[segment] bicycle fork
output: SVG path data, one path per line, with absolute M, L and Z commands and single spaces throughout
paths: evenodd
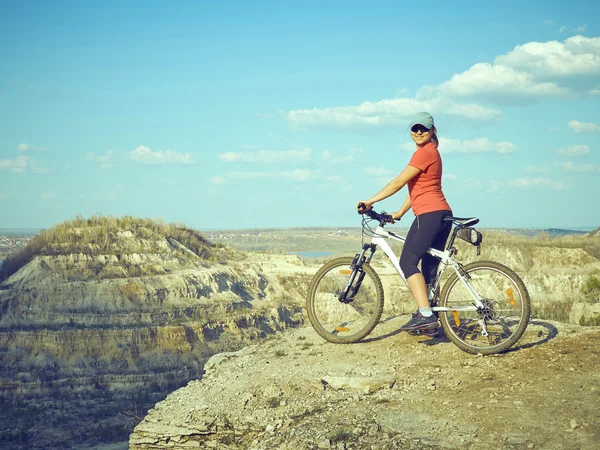
M 374 244 L 364 244 L 360 254 L 356 254 L 351 265 L 351 272 L 349 280 L 344 290 L 339 295 L 339 301 L 346 304 L 352 302 L 361 285 L 365 275 L 365 273 L 361 266 L 365 263 L 369 263 L 375 251 L 376 247 Z M 365 252 L 371 249 L 371 253 L 365 258 Z M 354 284 L 355 279 L 356 283 Z

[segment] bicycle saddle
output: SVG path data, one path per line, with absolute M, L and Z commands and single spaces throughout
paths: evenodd
M 446 216 L 442 219 L 445 221 L 454 222 L 459 224 L 462 226 L 471 226 L 476 224 L 480 221 L 479 220 L 478 218 L 463 218 L 450 216 Z

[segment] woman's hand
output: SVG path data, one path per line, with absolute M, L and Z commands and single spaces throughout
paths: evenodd
M 392 223 L 396 222 L 394 221 L 400 221 L 404 214 L 398 211 L 391 214 L 392 219 Z
M 370 209 L 371 209 L 372 205 L 375 202 L 370 202 L 366 200 L 362 200 L 357 203 L 356 207 L 359 213 L 362 213 Z

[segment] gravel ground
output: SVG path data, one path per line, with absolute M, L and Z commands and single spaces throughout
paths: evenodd
M 337 345 L 324 342 L 309 326 L 287 332 L 236 352 L 216 355 L 207 364 L 204 378 L 176 391 L 152 409 L 130 437 L 130 449 L 141 450 L 172 448 L 263 449 L 439 449 L 579 449 L 596 448 L 600 439 L 600 377 L 598 373 L 600 329 L 534 320 L 519 343 L 507 353 L 485 357 L 464 353 L 447 340 L 441 332 L 434 338 L 410 336 L 397 330 L 410 317 L 403 315 L 380 324 L 364 342 L 350 345 Z

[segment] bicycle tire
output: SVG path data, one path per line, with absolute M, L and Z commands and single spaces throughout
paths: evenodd
M 486 320 L 489 336 L 481 336 L 481 328 L 478 322 L 480 318 L 476 311 L 439 311 L 439 317 L 446 336 L 458 347 L 467 353 L 488 355 L 504 352 L 514 345 L 523 335 L 528 325 L 531 312 L 530 298 L 526 287 L 522 280 L 513 270 L 502 264 L 490 261 L 483 261 L 465 265 L 462 271 L 470 276 L 468 283 L 482 298 L 491 309 Z M 475 303 L 455 272 L 445 283 L 440 299 L 441 306 L 448 307 L 470 305 Z
M 342 257 L 331 260 L 321 267 L 313 277 L 310 283 L 307 295 L 306 307 L 310 323 L 318 334 L 326 340 L 332 343 L 341 344 L 355 343 L 363 339 L 374 329 L 382 315 L 384 303 L 384 295 L 383 286 L 379 277 L 370 265 L 363 263 L 361 267 L 365 275 L 359 288 L 352 301 L 348 303 L 341 302 L 338 297 L 348 283 L 353 257 Z

